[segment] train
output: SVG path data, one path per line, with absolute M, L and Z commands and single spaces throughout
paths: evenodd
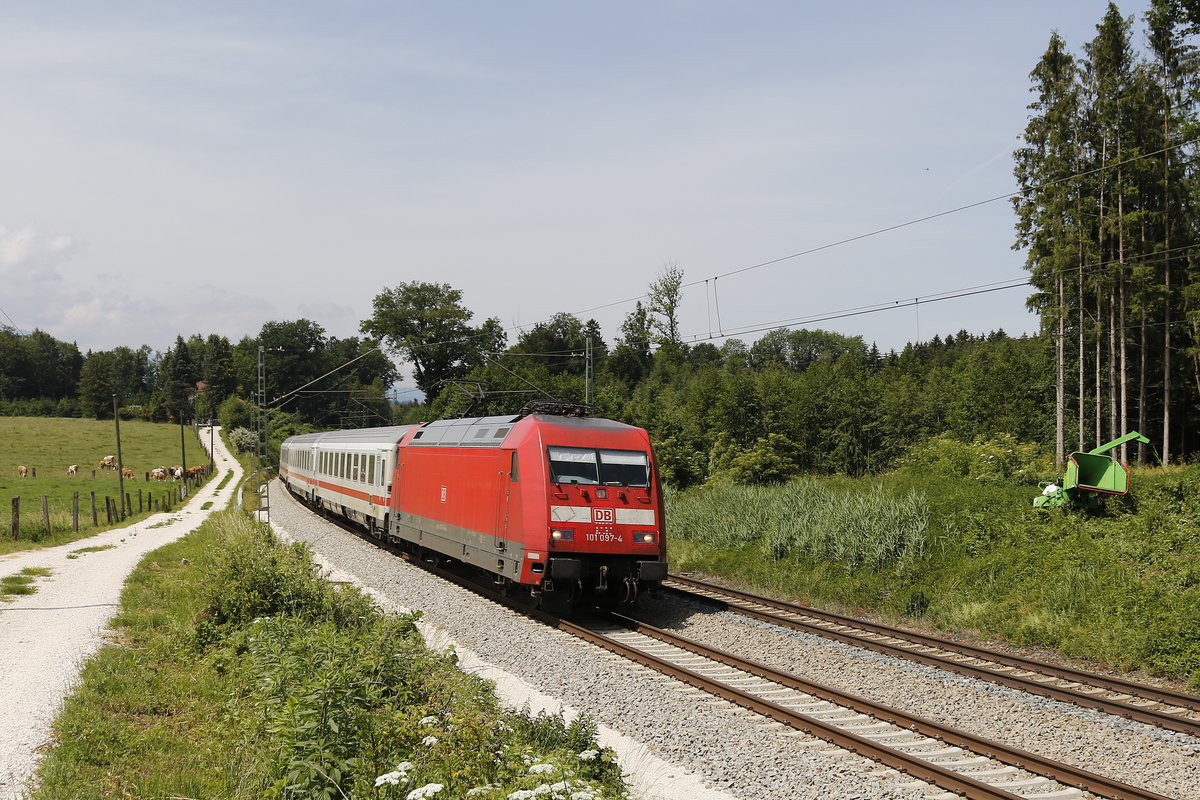
M 667 575 L 665 522 L 661 484 L 649 437 L 645 429 L 590 415 L 574 407 L 547 404 L 513 415 L 438 420 L 419 424 L 323 432 L 289 437 L 280 446 L 279 476 L 289 491 L 310 506 L 362 526 L 369 534 L 427 560 L 459 562 L 479 570 L 506 593 L 526 592 L 535 603 L 627 605 L 656 590 Z

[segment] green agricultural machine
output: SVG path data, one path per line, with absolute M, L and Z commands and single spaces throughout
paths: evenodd
M 1074 452 L 1069 457 L 1061 485 L 1043 483 L 1038 486 L 1044 490 L 1032 503 L 1037 508 L 1068 507 L 1094 511 L 1100 509 L 1104 495 L 1123 495 L 1129 492 L 1129 471 L 1128 466 L 1106 453 L 1127 442 L 1136 441 L 1149 444 L 1149 439 L 1137 432 L 1130 432 L 1125 435 L 1086 452 Z

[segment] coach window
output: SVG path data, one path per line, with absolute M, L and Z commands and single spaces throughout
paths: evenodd
M 373 454 L 368 457 L 368 468 L 367 481 L 369 485 L 375 485 L 375 466 L 376 456 Z

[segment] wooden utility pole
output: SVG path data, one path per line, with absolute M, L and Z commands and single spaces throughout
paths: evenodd
M 117 403 L 117 396 L 114 392 L 112 396 L 113 404 L 114 418 L 116 429 L 117 455 L 117 462 L 119 486 L 119 496 L 121 500 L 122 507 L 119 515 L 122 519 L 125 515 L 124 500 L 123 475 L 124 470 L 123 465 L 119 420 L 119 415 Z

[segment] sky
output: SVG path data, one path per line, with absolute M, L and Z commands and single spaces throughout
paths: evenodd
M 1106 10 L 1103 0 L 772 2 L 752 0 L 548 0 L 409 2 L 403 0 L 144 2 L 10 4 L 0 26 L 0 324 L 46 331 L 87 351 L 121 345 L 166 350 L 179 335 L 255 336 L 264 322 L 309 318 L 337 337 L 358 336 L 376 295 L 405 281 L 443 282 L 459 290 L 476 323 L 496 316 L 511 335 L 563 311 L 598 320 L 610 343 L 638 299 L 669 264 L 685 274 L 679 322 L 686 341 L 754 340 L 767 330 L 869 306 L 892 305 L 889 311 L 807 323 L 892 347 L 957 331 L 1036 333 L 1022 287 L 933 302 L 938 293 L 1023 280 L 1024 254 L 1014 249 L 1012 153 L 1028 119 L 1030 72 L 1056 29 L 1077 55 Z M 1142 46 L 1145 1 L 1120 4 Z

